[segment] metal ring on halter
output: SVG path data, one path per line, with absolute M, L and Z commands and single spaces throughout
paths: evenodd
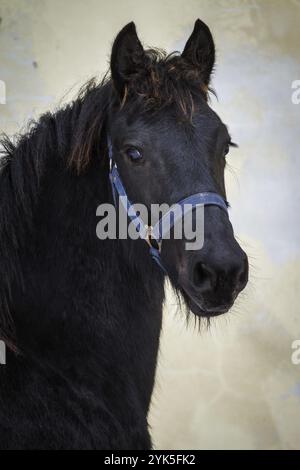
M 145 240 L 148 244 L 150 247 L 158 251 L 160 255 L 161 252 L 162 240 L 157 240 L 157 238 L 153 236 L 153 226 L 149 226 L 146 224 L 145 223 L 145 227 L 146 235 Z M 154 241 L 157 246 L 155 246 L 153 245 L 153 241 Z

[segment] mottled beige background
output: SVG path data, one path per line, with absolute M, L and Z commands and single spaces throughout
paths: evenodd
M 187 330 L 183 318 L 176 314 L 174 299 L 169 298 L 166 306 L 157 381 L 150 418 L 155 445 L 159 448 L 201 448 L 293 449 L 300 448 L 300 367 L 291 363 L 292 341 L 300 338 L 299 291 L 300 256 L 299 191 L 299 141 L 300 105 L 291 103 L 292 81 L 300 78 L 300 0 L 217 0 L 84 0 L 0 0 L 0 77 L 7 85 L 7 104 L 0 104 L 0 128 L 11 133 L 23 126 L 29 116 L 37 116 L 46 109 L 54 109 L 61 101 L 70 99 L 81 84 L 92 75 L 105 72 L 113 37 L 126 22 L 135 20 L 142 40 L 145 44 L 164 47 L 169 51 L 182 48 L 197 16 L 208 23 L 214 34 L 218 52 L 218 63 L 214 84 L 219 96 L 219 104 L 214 98 L 211 103 L 229 126 L 234 139 L 241 147 L 229 157 L 230 169 L 227 173 L 228 192 L 232 207 L 231 216 L 236 232 L 251 259 L 251 283 L 231 313 L 215 321 L 210 330 L 200 334 L 191 327 Z

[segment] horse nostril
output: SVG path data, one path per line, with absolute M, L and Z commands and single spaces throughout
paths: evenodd
M 193 280 L 194 284 L 200 292 L 203 292 L 211 290 L 215 288 L 217 281 L 217 276 L 214 270 L 209 266 L 203 263 L 199 262 L 194 265 Z
M 211 294 L 218 291 L 222 292 L 225 291 L 234 290 L 236 295 L 242 290 L 244 289 L 248 281 L 248 261 L 246 256 L 242 261 L 235 263 L 231 262 L 224 265 L 223 269 L 214 265 L 209 265 L 199 261 L 195 263 L 193 270 L 193 283 L 199 294 Z

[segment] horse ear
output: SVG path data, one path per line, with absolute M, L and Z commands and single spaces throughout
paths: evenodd
M 145 52 L 136 32 L 136 28 L 134 22 L 130 22 L 119 32 L 113 44 L 110 64 L 113 83 L 121 98 L 123 95 L 126 84 L 134 74 L 138 73 L 145 60 Z
M 193 66 L 199 68 L 205 85 L 209 85 L 210 78 L 215 62 L 215 47 L 212 35 L 207 25 L 199 19 L 197 19 L 192 33 L 188 40 L 182 53 L 182 57 Z

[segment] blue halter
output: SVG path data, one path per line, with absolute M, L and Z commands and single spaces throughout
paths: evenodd
M 182 211 L 177 216 L 173 214 L 172 207 L 162 216 L 154 226 L 149 226 L 144 223 L 135 210 L 133 205 L 129 200 L 118 171 L 116 163 L 113 160 L 113 152 L 111 140 L 108 137 L 109 172 L 109 176 L 111 184 L 113 197 L 115 205 L 117 205 L 117 196 L 119 197 L 125 210 L 136 229 L 140 237 L 146 241 L 150 248 L 150 255 L 167 275 L 167 272 L 162 263 L 161 258 L 161 250 L 163 237 L 175 224 L 182 216 Z M 187 203 L 190 211 L 198 206 L 203 205 L 216 205 L 228 213 L 228 209 L 226 203 L 222 197 L 216 193 L 212 192 L 204 192 L 191 195 L 176 204 L 183 208 Z

